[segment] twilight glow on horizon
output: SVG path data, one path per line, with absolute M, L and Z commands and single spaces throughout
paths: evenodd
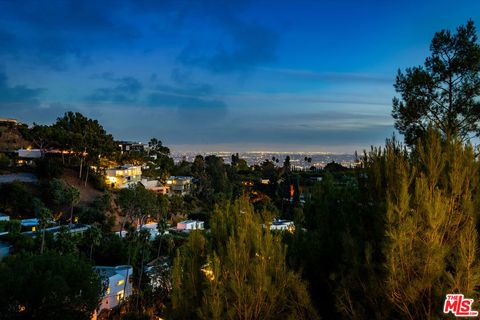
M 85 0 L 19 1 L 0 0 L 0 117 L 11 117 L 27 123 L 52 123 L 67 110 L 78 111 L 99 121 L 116 139 L 146 141 L 156 136 L 173 150 L 210 151 L 241 151 L 254 150 L 351 152 L 381 144 L 395 132 L 391 115 L 391 100 L 395 94 L 393 84 L 397 70 L 422 64 L 429 53 L 430 41 L 436 31 L 455 28 L 471 18 L 480 29 L 480 1 L 292 1 L 188 1 L 184 0 L 146 1 Z

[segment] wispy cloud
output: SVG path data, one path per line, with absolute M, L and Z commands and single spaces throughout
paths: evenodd
M 275 74 L 277 75 L 300 79 L 324 82 L 332 82 L 336 83 L 341 82 L 377 83 L 386 84 L 392 84 L 394 80 L 394 76 L 385 74 L 367 73 L 343 72 L 321 72 L 306 70 L 276 68 L 258 67 L 259 70 Z
M 106 87 L 95 89 L 95 91 L 91 94 L 86 97 L 86 100 L 90 102 L 113 102 L 126 103 L 139 101 L 138 100 L 143 87 L 142 83 L 137 79 L 131 76 L 123 77 L 119 78 L 115 78 L 112 73 L 104 73 L 93 78 L 98 77 L 108 81 L 114 83 L 114 85 L 110 87 Z
M 1 106 L 7 107 L 11 106 L 20 107 L 27 107 L 37 105 L 40 103 L 39 97 L 47 90 L 43 88 L 30 88 L 24 85 L 20 85 L 10 86 L 8 83 L 8 79 L 5 73 L 0 72 L 0 102 Z

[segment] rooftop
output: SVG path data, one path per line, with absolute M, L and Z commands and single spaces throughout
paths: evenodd
M 123 165 L 109 168 L 106 170 L 125 170 L 133 168 L 139 167 L 141 166 L 138 166 L 130 164 L 125 164 L 127 165 Z
M 110 277 L 117 274 L 122 273 L 133 268 L 129 265 L 120 265 L 118 266 L 95 266 L 95 269 L 100 272 L 101 272 L 107 276 L 108 277 Z
M 182 223 L 186 224 L 193 223 L 202 222 L 204 221 L 196 220 L 184 220 L 186 221 L 181 221 L 178 223 Z

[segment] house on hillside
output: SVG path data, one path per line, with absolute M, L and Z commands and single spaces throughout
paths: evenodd
M 145 144 L 141 142 L 125 141 L 118 141 L 118 145 L 121 151 L 121 153 L 128 152 L 132 151 L 143 152 L 148 150 L 148 144 Z
M 49 233 L 55 236 L 63 230 L 65 230 L 72 234 L 77 233 L 83 233 L 90 229 L 90 225 L 84 224 L 71 224 L 73 225 L 68 225 L 56 226 L 45 228 L 45 232 Z M 37 226 L 34 226 L 31 231 L 22 232 L 22 234 L 31 236 L 34 238 L 43 231 Z M 28 219 L 31 220 L 33 219 Z M 35 229 L 37 230 L 32 230 Z
M 93 318 L 96 319 L 96 317 L 102 310 L 114 308 L 118 306 L 128 297 L 132 294 L 132 281 L 133 267 L 129 265 L 121 265 L 119 266 L 95 266 L 95 270 L 99 273 L 107 288 L 102 298 L 100 306 L 95 312 Z
M 184 220 L 186 221 L 178 222 L 176 229 L 176 230 L 181 231 L 189 232 L 195 230 L 203 230 L 204 228 L 204 223 L 203 221 L 193 220 Z
M 25 149 L 20 149 L 16 150 L 15 154 L 17 155 L 16 164 L 17 165 L 26 165 L 30 166 L 34 165 L 34 160 L 42 158 L 43 154 L 42 150 L 40 149 L 32 149 L 29 148 Z
M 141 179 L 140 183 L 148 190 L 152 191 L 156 193 L 162 194 L 166 194 L 169 192 L 170 188 L 168 185 L 164 185 L 158 180 L 153 180 Z
M 23 230 L 34 232 L 36 231 L 36 227 L 39 225 L 39 219 L 35 218 L 31 218 L 29 219 L 23 219 L 20 221 L 22 229 Z
M 276 230 L 293 232 L 295 230 L 295 226 L 293 221 L 276 219 L 278 220 L 274 220 L 270 226 L 270 230 Z
M 192 188 L 193 177 L 189 176 L 170 176 L 168 180 L 166 181 L 169 188 L 169 194 L 185 195 L 190 193 L 190 192 Z
M 14 126 L 18 123 L 16 119 L 12 118 L 0 118 L 0 125 L 5 125 L 3 126 L 12 125 Z
M 113 167 L 106 170 L 106 184 L 111 187 L 119 189 L 128 187 L 137 183 L 141 181 L 142 170 L 140 166 L 136 166 L 127 164 L 122 166 Z

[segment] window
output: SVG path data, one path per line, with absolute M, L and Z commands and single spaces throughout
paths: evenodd
M 124 297 L 124 290 L 119 291 L 116 295 L 116 297 L 117 301 L 119 301 L 123 299 Z
M 125 281 L 122 279 L 121 281 L 120 279 L 117 283 L 117 286 L 119 286 L 123 284 L 124 284 Z

